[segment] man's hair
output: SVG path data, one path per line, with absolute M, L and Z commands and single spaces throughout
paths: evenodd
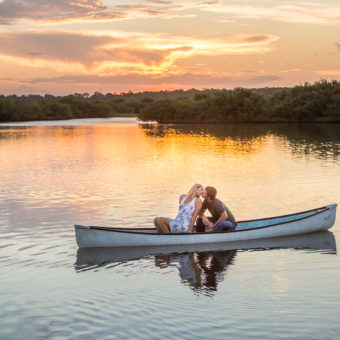
M 210 199 L 214 199 L 216 197 L 217 193 L 217 192 L 216 188 L 215 188 L 211 186 L 207 186 L 205 189 L 207 193 L 207 197 L 212 198 Z

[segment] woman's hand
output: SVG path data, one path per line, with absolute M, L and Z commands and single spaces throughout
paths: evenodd
M 192 233 L 193 227 L 195 223 L 197 216 L 202 207 L 202 203 L 201 199 L 197 198 L 195 204 L 195 208 L 190 224 L 187 232 L 190 233 Z

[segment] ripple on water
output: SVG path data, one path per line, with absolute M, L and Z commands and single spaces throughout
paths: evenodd
M 322 139 L 329 140 L 330 133 L 321 133 L 322 127 L 313 134 L 307 126 L 300 133 L 312 140 L 311 144 L 322 148 L 305 150 L 309 143 L 297 136 L 290 136 L 291 128 L 277 134 L 257 133 L 258 126 L 246 127 L 251 131 L 250 136 L 239 127 L 201 127 L 186 129 L 172 127 L 173 132 L 151 136 L 136 125 L 117 128 L 118 124 L 74 126 L 67 127 L 33 127 L 4 129 L 6 137 L 1 139 L 1 161 L 0 216 L 0 252 L 1 286 L 4 290 L 0 304 L 0 339 L 28 338 L 59 339 L 157 339 L 161 338 L 196 339 L 216 338 L 221 339 L 310 339 L 314 338 L 337 339 L 340 315 L 339 294 L 336 282 L 340 281 L 335 239 L 329 248 L 323 246 L 320 237 L 316 237 L 317 250 L 309 249 L 296 250 L 265 247 L 257 250 L 238 250 L 231 261 L 227 262 L 227 254 L 200 252 L 157 254 L 127 252 L 81 257 L 75 242 L 73 223 L 124 226 L 151 226 L 154 215 L 176 216 L 178 194 L 188 190 L 194 174 L 199 181 L 217 186 L 221 198 L 240 219 L 270 216 L 303 210 L 339 200 L 338 188 L 333 184 L 339 182 L 338 157 Z M 334 145 L 338 145 L 338 128 L 334 127 Z M 333 231 L 338 241 L 339 225 L 337 221 Z M 297 244 L 297 248 L 307 242 L 304 236 Z M 237 193 L 230 199 L 230 192 Z

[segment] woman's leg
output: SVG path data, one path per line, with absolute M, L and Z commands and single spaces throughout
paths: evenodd
M 164 217 L 156 217 L 154 220 L 154 222 L 155 226 L 159 233 L 170 233 L 170 226 L 169 219 Z

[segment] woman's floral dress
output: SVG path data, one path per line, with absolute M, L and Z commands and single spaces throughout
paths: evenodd
M 179 206 L 179 210 L 177 215 L 175 219 L 169 219 L 170 227 L 172 233 L 184 233 L 188 231 L 190 224 L 195 208 L 195 202 L 197 198 L 195 197 L 192 201 L 188 203 L 184 203 L 186 196 L 184 196 L 181 201 Z

